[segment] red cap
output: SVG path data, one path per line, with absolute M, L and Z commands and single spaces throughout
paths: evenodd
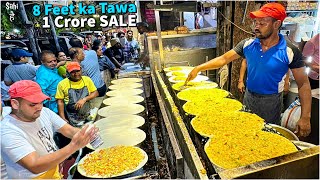
M 285 9 L 281 4 L 277 3 L 268 3 L 264 5 L 258 11 L 250 12 L 250 17 L 252 18 L 256 18 L 271 17 L 275 18 L 275 19 L 283 21 L 286 17 L 286 13 Z
M 77 62 L 69 62 L 66 67 L 68 72 L 70 73 L 71 72 L 75 70 L 81 70 L 81 67 L 79 63 Z
M 51 98 L 43 94 L 43 93 L 40 87 L 36 82 L 29 80 L 20 80 L 22 81 L 18 81 L 11 85 L 8 92 L 11 98 L 22 98 L 30 102 L 35 103 L 40 103 L 44 101 L 44 100 L 48 100 Z

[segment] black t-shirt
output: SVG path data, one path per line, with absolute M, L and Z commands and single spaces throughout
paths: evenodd
M 115 47 L 111 47 L 107 49 L 106 50 L 104 53 L 110 60 L 113 56 L 119 63 L 122 63 L 124 60 L 123 50 Z

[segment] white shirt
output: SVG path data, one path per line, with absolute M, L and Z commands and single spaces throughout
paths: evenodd
M 58 131 L 58 130 L 67 123 L 63 120 L 56 114 L 48 108 L 43 107 L 39 118 L 34 122 L 24 122 L 16 119 L 10 115 L 6 116 L 0 124 L 1 128 L 1 154 L 4 162 L 5 162 L 9 179 L 17 178 L 22 179 L 28 179 L 33 178 L 40 175 L 44 173 L 34 174 L 17 163 L 20 160 L 29 154 L 35 151 L 41 156 L 49 154 L 57 150 L 58 149 L 53 139 L 54 132 Z

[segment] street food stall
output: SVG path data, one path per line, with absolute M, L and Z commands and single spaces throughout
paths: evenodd
M 164 107 L 160 111 L 165 111 L 171 121 L 169 122 L 173 127 L 185 161 L 185 164 L 189 169 L 190 174 L 185 173 L 185 178 L 199 178 L 203 179 L 210 178 L 223 178 L 221 179 L 246 178 L 317 178 L 319 170 L 318 162 L 319 158 L 319 146 L 315 146 L 307 143 L 303 143 L 300 141 L 292 143 L 282 135 L 276 130 L 267 126 L 263 123 L 257 126 L 262 133 L 276 133 L 270 136 L 281 137 L 279 142 L 274 141 L 274 137 L 270 139 L 270 146 L 276 149 L 285 141 L 288 143 L 284 147 L 290 146 L 296 150 L 277 156 L 261 160 L 253 161 L 249 164 L 237 166 L 224 166 L 223 164 L 227 162 L 230 156 L 234 156 L 235 151 L 225 152 L 220 161 L 217 161 L 212 155 L 208 154 L 208 146 L 212 146 L 219 145 L 219 139 L 224 139 L 225 137 L 221 136 L 224 132 L 218 130 L 220 128 L 225 131 L 230 119 L 222 119 L 225 114 L 226 117 L 233 118 L 227 113 L 222 113 L 222 117 L 218 112 L 228 111 L 233 108 L 240 110 L 238 105 L 232 105 L 232 96 L 227 92 L 228 105 L 220 106 L 218 104 L 211 106 L 207 100 L 203 109 L 199 103 L 200 108 L 193 108 L 196 112 L 201 111 L 212 115 L 208 118 L 212 121 L 216 120 L 217 124 L 215 132 L 219 133 L 214 135 L 219 138 L 209 136 L 199 130 L 199 119 L 200 115 L 191 115 L 186 105 L 188 104 L 181 93 L 189 91 L 194 88 L 182 89 L 180 92 L 174 89 L 174 83 L 171 83 L 166 75 L 168 73 L 164 71 L 154 71 L 152 77 L 155 90 L 158 91 L 157 98 L 161 99 Z M 248 130 L 256 125 L 245 126 L 245 122 L 241 120 L 241 123 L 235 125 L 233 132 L 237 132 L 238 129 L 241 129 L 238 135 L 224 142 L 234 143 L 241 147 L 241 143 L 250 143 L 249 136 L 242 139 L 243 135 L 250 131 Z M 219 94 L 217 90 L 226 91 L 215 88 L 214 82 L 209 89 L 207 85 L 207 87 L 195 93 L 195 99 L 199 96 L 201 91 L 211 92 L 210 96 L 215 96 L 215 94 Z M 253 153 L 246 154 L 246 150 L 243 149 L 242 153 L 247 156 L 257 156 Z M 255 143 L 260 141 L 256 139 L 251 142 L 251 148 L 256 147 Z M 214 128 L 210 123 L 206 122 L 203 126 Z M 212 112 L 217 105 L 219 107 L 216 112 Z M 219 120 L 215 116 L 222 118 L 219 126 Z M 198 117 L 198 127 L 196 125 Z
M 170 32 L 161 32 L 158 12 L 156 12 L 157 32 L 148 34 L 148 43 L 150 62 L 150 69 L 142 70 L 132 64 L 128 68 L 129 72 L 120 72 L 118 79 L 113 81 L 107 96 L 98 112 L 95 124 L 103 129 L 100 133 L 106 144 L 101 146 L 110 151 L 125 152 L 128 147 L 137 158 L 120 159 L 124 161 L 131 161 L 136 163 L 130 168 L 112 175 L 88 176 L 83 171 L 84 166 L 78 165 L 78 170 L 73 174 L 73 178 L 155 178 L 208 179 L 241 179 L 276 178 L 287 179 L 306 178 L 319 179 L 319 146 L 299 141 L 297 137 L 284 128 L 266 124 L 263 119 L 247 110 L 230 92 L 219 88 L 215 78 L 215 72 L 199 74 L 195 80 L 185 85 L 184 82 L 193 67 L 215 57 L 215 30 L 189 32 L 180 34 L 177 27 L 176 33 Z M 119 149 L 110 149 L 115 145 L 121 145 Z M 85 156 L 80 162 L 80 164 L 90 157 Z M 83 151 L 91 152 L 92 148 L 88 147 Z M 96 150 L 97 154 L 104 154 L 105 152 Z M 116 130 L 114 126 L 122 126 Z M 117 166 L 122 163 L 118 161 Z

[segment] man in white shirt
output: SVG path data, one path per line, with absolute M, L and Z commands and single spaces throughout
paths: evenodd
M 93 136 L 97 132 L 97 128 L 93 128 L 87 131 L 88 126 L 86 126 L 82 129 L 75 128 L 69 125 L 56 114 L 47 108 L 43 107 L 43 101 L 49 99 L 49 97 L 42 93 L 40 86 L 37 83 L 30 80 L 23 80 L 15 83 L 10 87 L 9 92 L 11 99 L 12 109 L 12 113 L 6 116 L 1 123 L 1 155 L 6 165 L 9 179 L 17 178 L 21 179 L 42 178 L 53 179 L 61 177 L 59 173 L 59 167 L 58 165 L 78 150 L 88 144 Z M 53 139 L 53 134 L 57 131 L 72 140 L 66 147 L 58 150 L 58 149 Z

